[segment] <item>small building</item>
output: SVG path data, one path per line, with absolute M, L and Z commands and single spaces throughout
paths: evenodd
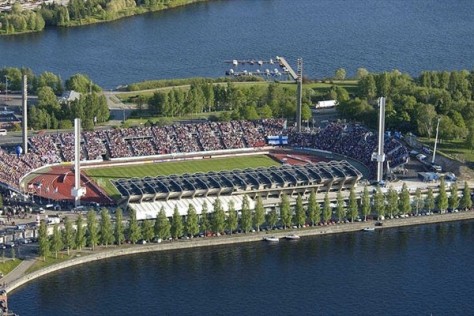
M 323 100 L 325 101 L 321 101 L 317 102 L 316 106 L 314 107 L 317 109 L 332 108 L 336 106 L 337 104 L 337 100 Z
M 62 95 L 62 96 L 58 98 L 58 100 L 60 103 L 67 104 L 80 98 L 81 96 L 81 94 L 80 93 L 73 90 L 69 90 L 71 91 L 65 91 Z
M 0 128 L 4 129 L 8 129 L 12 128 L 14 124 L 20 124 L 21 122 L 21 120 L 15 115 L 13 111 L 0 111 Z

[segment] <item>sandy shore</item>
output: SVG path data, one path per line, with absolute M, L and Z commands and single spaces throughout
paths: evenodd
M 28 267 L 34 264 L 34 260 L 28 260 L 7 275 L 8 281 L 4 289 L 10 293 L 19 287 L 37 278 L 59 270 L 86 263 L 121 256 L 140 253 L 213 246 L 218 245 L 227 245 L 241 243 L 260 241 L 267 235 L 283 238 L 290 233 L 295 233 L 302 237 L 309 236 L 330 234 L 359 231 L 366 227 L 374 227 L 380 229 L 445 222 L 453 221 L 470 220 L 474 219 L 474 211 L 456 213 L 441 214 L 385 220 L 382 227 L 375 225 L 375 221 L 361 222 L 332 225 L 289 230 L 243 234 L 235 234 L 231 236 L 212 237 L 175 241 L 168 241 L 158 244 L 136 245 L 129 245 L 118 247 L 101 248 L 93 252 L 89 255 L 79 257 L 57 264 L 44 268 L 29 274 L 24 274 Z

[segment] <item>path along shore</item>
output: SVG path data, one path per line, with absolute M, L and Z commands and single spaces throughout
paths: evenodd
M 377 229 L 383 229 L 406 226 L 437 223 L 455 221 L 474 220 L 474 211 L 467 211 L 458 213 L 436 214 L 428 216 L 419 216 L 385 220 L 383 222 L 383 226 L 375 226 L 375 221 L 360 222 L 296 229 L 280 230 L 276 231 L 242 234 L 235 234 L 231 236 L 210 237 L 176 241 L 167 241 L 157 244 L 115 246 L 108 248 L 102 248 L 93 252 L 89 255 L 85 255 L 43 268 L 37 271 L 26 274 L 26 270 L 35 263 L 35 259 L 30 259 L 24 261 L 4 278 L 5 286 L 5 290 L 10 293 L 21 286 L 37 278 L 59 270 L 86 263 L 115 257 L 139 253 L 203 247 L 261 241 L 265 235 L 270 235 L 280 238 L 282 238 L 291 233 L 297 233 L 301 237 L 359 231 L 366 227 L 374 227 Z

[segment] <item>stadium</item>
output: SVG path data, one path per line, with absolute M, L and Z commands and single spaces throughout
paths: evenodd
M 377 146 L 377 134 L 358 124 L 334 122 L 323 128 L 305 129 L 299 133 L 283 119 L 262 119 L 255 121 L 177 123 L 166 126 L 146 126 L 85 131 L 81 132 L 81 186 L 85 188 L 86 193 L 81 199 L 83 205 L 127 206 L 136 210 L 138 219 L 154 218 L 162 207 L 170 217 L 176 207 L 183 216 L 187 211 L 189 204 L 193 204 L 199 214 L 204 204 L 211 205 L 218 197 L 225 208 L 232 201 L 236 210 L 241 208 L 243 196 L 248 196 L 252 207 L 257 196 L 261 196 L 267 208 L 276 206 L 282 194 L 295 198 L 300 194 L 305 197 L 313 190 L 320 193 L 349 190 L 362 179 L 373 179 L 376 166 L 371 157 Z M 28 141 L 29 149 L 28 154 L 18 154 L 0 148 L 0 177 L 7 188 L 16 192 L 34 197 L 50 204 L 59 203 L 65 208 L 72 208 L 74 200 L 70 193 L 74 185 L 74 133 L 55 133 L 31 136 Z M 395 137 L 386 137 L 385 142 L 385 154 L 392 167 L 406 163 L 408 156 L 407 148 Z

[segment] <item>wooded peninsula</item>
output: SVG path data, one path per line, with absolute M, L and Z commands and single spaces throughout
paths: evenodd
M 85 0 L 69 0 L 63 4 L 54 2 L 52 3 L 43 3 L 33 10 L 28 9 L 24 9 L 20 2 L 15 2 L 9 11 L 0 11 L 0 35 L 9 35 L 41 31 L 46 27 L 71 27 L 111 21 L 130 16 L 151 12 L 164 10 L 199 2 L 208 1 L 206 0 Z

